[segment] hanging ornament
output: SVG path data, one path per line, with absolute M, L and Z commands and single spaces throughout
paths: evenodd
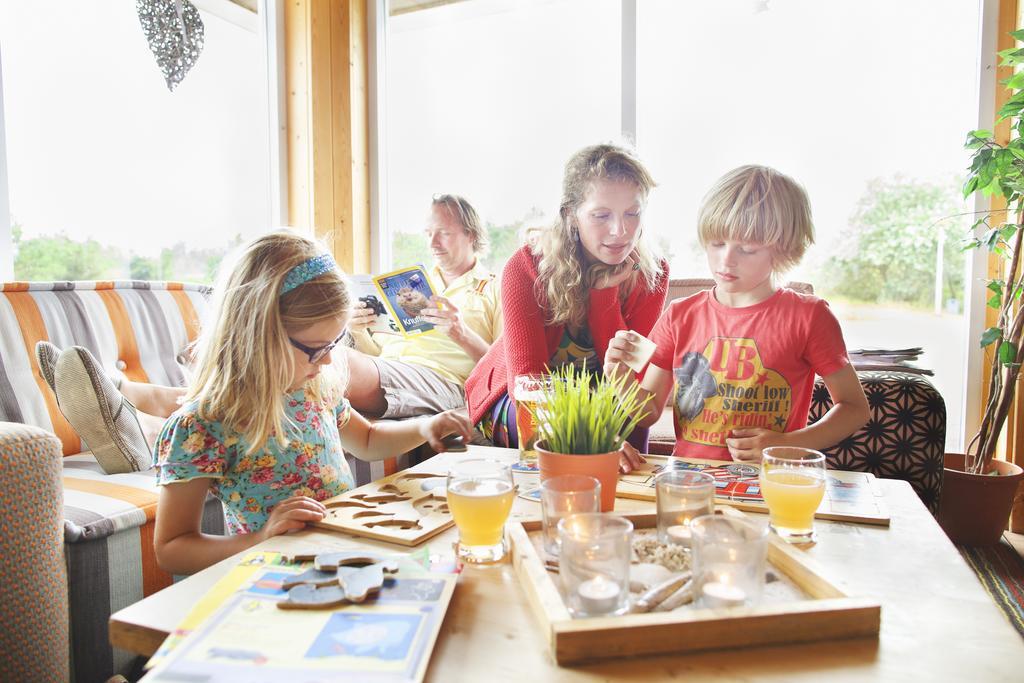
M 164 76 L 168 89 L 172 91 L 184 78 L 197 61 L 204 45 L 204 27 L 198 11 L 189 0 L 136 0 L 137 11 L 142 28 L 149 45 Z

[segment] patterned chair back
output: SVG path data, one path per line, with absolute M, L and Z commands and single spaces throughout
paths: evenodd
M 97 282 L 23 282 L 3 283 L 0 292 L 0 327 L 4 332 L 0 339 L 0 420 L 34 425 L 55 433 L 61 439 L 64 456 L 83 451 L 81 440 L 60 413 L 54 396 L 39 371 L 34 358 L 34 345 L 41 340 L 49 341 L 62 349 L 75 344 L 87 348 L 111 375 L 119 373 L 130 380 L 172 386 L 185 385 L 185 375 L 179 359 L 191 341 L 196 338 L 210 288 L 200 285 L 166 282 L 101 281 Z

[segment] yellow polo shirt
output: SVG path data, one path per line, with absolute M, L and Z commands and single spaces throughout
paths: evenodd
M 443 280 L 439 269 L 435 266 L 429 273 L 435 290 L 452 301 L 462 314 L 464 324 L 474 331 L 487 343 L 493 344 L 502 331 L 502 315 L 497 278 L 478 261 L 474 268 L 457 278 L 441 291 Z M 463 385 L 476 364 L 461 347 L 443 332 L 434 330 L 408 338 L 399 335 L 373 334 L 373 340 L 380 348 L 379 357 L 414 364 L 431 369 L 446 378 Z

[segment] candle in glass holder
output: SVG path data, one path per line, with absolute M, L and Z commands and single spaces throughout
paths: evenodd
M 558 524 L 560 543 L 559 573 L 565 605 L 574 617 L 606 616 L 625 613 L 629 608 L 629 574 L 633 523 L 624 518 L 598 513 L 573 513 L 562 518 Z
M 745 601 L 747 596 L 743 589 L 735 585 L 719 582 L 709 582 L 702 585 L 702 592 L 703 604 L 708 607 L 730 607 L 742 605 Z
M 658 475 L 655 481 L 658 535 L 659 542 L 677 544 L 689 548 L 691 544 L 691 533 L 688 527 L 692 519 L 705 514 L 710 514 L 714 508 L 714 479 L 710 474 L 689 470 L 669 470 Z
M 621 590 L 616 583 L 603 576 L 599 576 L 583 581 L 578 585 L 577 590 L 581 607 L 586 613 L 595 614 L 609 613 L 617 609 Z
M 695 519 L 691 524 L 694 583 L 702 605 L 711 608 L 733 607 L 743 605 L 752 606 L 757 604 L 763 592 L 767 546 L 767 526 L 746 518 L 708 515 Z

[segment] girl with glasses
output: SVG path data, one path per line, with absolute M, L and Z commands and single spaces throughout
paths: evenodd
M 314 241 L 286 230 L 259 237 L 244 248 L 236 264 L 216 286 L 215 319 L 205 326 L 198 343 L 198 369 L 181 406 L 166 422 L 155 447 L 160 492 L 155 533 L 156 556 L 163 570 L 176 574 L 193 573 L 273 536 L 322 520 L 326 512 L 323 501 L 355 486 L 343 453 L 343 449 L 364 460 L 379 460 L 428 442 L 436 451 L 445 450 L 441 438 L 456 433 L 468 441 L 472 433 L 467 418 L 453 411 L 406 421 L 371 423 L 351 408 L 345 396 L 344 364 L 331 365 L 331 352 L 343 336 L 352 306 L 346 281 L 330 256 Z M 203 503 L 210 492 L 223 503 L 231 535 L 223 538 L 200 533 Z

